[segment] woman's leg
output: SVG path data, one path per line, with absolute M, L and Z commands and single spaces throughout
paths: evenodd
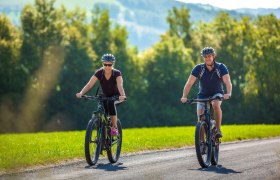
M 116 106 L 114 102 L 115 101 L 109 101 L 108 104 L 108 110 L 112 123 L 112 127 L 116 129 L 117 129 L 117 113 Z

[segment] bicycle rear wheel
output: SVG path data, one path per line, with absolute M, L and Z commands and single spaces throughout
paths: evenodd
M 107 150 L 107 155 L 110 162 L 113 163 L 117 162 L 119 158 L 121 152 L 122 142 L 122 128 L 120 120 L 118 118 L 117 122 L 118 130 L 118 135 L 116 136 L 111 136 L 109 133 L 109 137 L 110 143 L 109 148 Z
M 208 137 L 208 127 L 205 121 L 201 121 L 196 124 L 195 140 L 195 145 L 197 158 L 202 168 L 206 168 L 210 166 L 211 164 L 211 153 L 212 149 L 211 142 L 209 142 L 207 141 Z
M 85 140 L 85 156 L 87 163 L 91 166 L 96 164 L 98 160 L 101 149 L 102 143 L 102 129 L 104 129 L 100 127 L 101 123 L 101 119 L 94 117 L 89 121 L 89 122 L 87 126 Z
M 212 150 L 211 161 L 212 165 L 216 165 L 218 164 L 219 152 L 220 139 L 218 138 L 216 138 L 216 133 L 214 133 L 215 129 L 213 129 L 213 133 L 212 140 L 213 141 L 212 144 Z

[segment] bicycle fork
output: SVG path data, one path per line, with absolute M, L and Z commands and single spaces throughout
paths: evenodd
M 103 123 L 101 124 L 103 124 L 102 131 L 103 132 L 102 135 L 103 136 L 102 141 L 102 150 L 110 150 L 111 146 L 110 143 L 111 145 L 110 140 L 111 142 L 110 132 L 111 128 L 110 127 L 110 122 L 104 119 L 103 118 Z M 102 117 L 104 118 L 106 117 Z
M 210 125 L 208 125 L 207 129 L 208 127 L 207 134 L 207 138 L 206 143 L 207 145 L 211 145 L 211 141 L 212 139 L 211 134 L 212 136 L 212 131 Z

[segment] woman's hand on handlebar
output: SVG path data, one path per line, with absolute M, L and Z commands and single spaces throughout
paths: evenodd
M 182 103 L 186 103 L 187 102 L 187 98 L 183 97 L 182 96 L 181 101 Z
M 76 97 L 79 98 L 81 98 L 83 94 L 81 93 L 76 93 Z
M 119 99 L 121 102 L 126 100 L 126 96 L 125 95 L 123 96 L 119 96 Z

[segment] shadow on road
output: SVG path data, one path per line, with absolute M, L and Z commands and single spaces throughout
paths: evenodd
M 124 163 L 119 163 L 113 164 L 109 163 L 105 164 L 101 163 L 99 164 L 98 164 L 94 166 L 87 166 L 84 168 L 91 169 L 102 169 L 106 171 L 113 171 L 126 170 L 127 168 L 126 166 L 122 166 L 123 164 Z
M 211 166 L 207 168 L 191 169 L 189 170 L 197 170 L 202 171 L 213 172 L 221 174 L 232 174 L 237 173 L 241 173 L 243 172 L 236 171 L 232 169 L 228 169 L 228 168 L 221 166 L 223 165 L 218 165 L 216 166 Z

